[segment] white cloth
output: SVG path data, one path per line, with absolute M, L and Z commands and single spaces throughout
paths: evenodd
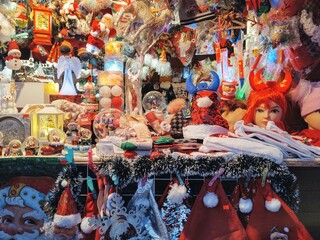
M 285 158 L 298 158 L 304 160 L 312 160 L 320 156 L 320 148 L 318 147 L 306 145 L 299 141 L 293 139 L 287 132 L 282 130 L 276 126 L 274 122 L 269 121 L 265 129 L 261 128 L 257 126 L 246 126 L 242 120 L 235 123 L 235 135 L 242 139 L 250 140 L 256 142 L 262 142 L 267 145 L 271 146 L 276 147 L 282 151 Z
M 226 151 L 231 152 L 237 154 L 245 154 L 254 156 L 265 157 L 274 161 L 275 163 L 280 164 L 282 163 L 284 158 L 282 152 L 276 147 L 271 146 L 262 142 L 256 142 L 249 139 L 245 139 L 229 137 L 224 138 L 218 137 L 208 137 L 204 139 L 203 146 L 200 147 L 199 151 L 207 153 L 211 151 Z

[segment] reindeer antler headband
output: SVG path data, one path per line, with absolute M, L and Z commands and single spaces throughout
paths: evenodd
M 253 69 L 250 73 L 249 80 L 250 86 L 251 86 L 253 90 L 257 91 L 267 87 L 275 88 L 276 89 L 280 92 L 282 93 L 286 93 L 289 89 L 292 81 L 292 77 L 290 72 L 286 70 L 283 70 L 285 74 L 285 75 L 282 81 L 281 82 L 269 81 L 265 83 L 266 82 L 263 82 L 261 74 L 264 69 L 262 68 L 261 67 L 255 74 Z

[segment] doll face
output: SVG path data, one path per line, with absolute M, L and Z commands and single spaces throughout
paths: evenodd
M 318 130 L 320 130 L 320 109 L 318 110 L 313 112 L 309 114 L 305 117 L 304 118 L 305 121 L 308 125 L 309 129 Z
M 257 126 L 265 128 L 267 124 L 268 121 L 274 121 L 281 120 L 283 112 L 283 109 L 276 103 L 272 101 L 270 101 L 268 105 L 270 106 L 268 107 L 264 104 L 259 105 L 255 110 L 253 122 Z

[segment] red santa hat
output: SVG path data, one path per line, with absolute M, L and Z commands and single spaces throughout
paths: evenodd
M 83 216 L 80 227 L 83 233 L 88 234 L 92 233 L 94 229 L 94 226 L 89 224 L 89 219 L 94 216 L 98 215 L 98 212 L 97 201 L 94 197 L 93 193 L 91 191 L 87 196 L 84 211 Z M 86 236 L 86 239 L 89 239 L 89 236 Z
M 279 196 L 273 191 L 269 182 L 265 182 L 265 186 L 263 187 L 260 185 L 262 184 L 261 180 L 257 180 L 256 183 L 256 196 L 255 194 L 253 209 L 246 230 L 249 239 L 271 239 L 271 232 L 276 225 L 278 229 L 282 229 L 286 228 L 287 230 L 288 239 L 300 239 L 309 240 L 313 239 L 304 226 L 299 220 L 295 214 Z M 266 203 L 271 200 L 275 199 L 281 203 L 281 209 L 276 203 L 277 208 L 270 208 L 266 206 Z M 269 202 L 270 205 L 273 202 Z
M 21 54 L 21 52 L 19 48 L 19 46 L 16 40 L 17 39 L 12 39 L 9 44 L 8 51 L 9 49 L 8 54 L 8 56 L 13 55 L 11 54 L 17 53 Z
M 226 195 L 219 179 L 217 179 L 210 187 L 209 184 L 210 180 L 206 179 L 203 184 L 199 194 L 191 210 L 191 213 L 178 240 L 195 240 L 200 239 L 204 240 L 219 239 L 247 239 L 246 233 L 235 211 L 231 205 Z
M 65 228 L 71 228 L 74 226 L 78 225 L 81 221 L 81 216 L 77 208 L 77 206 L 74 198 L 72 194 L 69 186 L 66 186 L 66 187 L 61 195 L 56 212 L 54 216 L 53 222 L 55 226 L 57 226 Z

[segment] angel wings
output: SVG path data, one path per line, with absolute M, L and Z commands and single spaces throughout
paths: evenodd
M 61 56 L 58 61 L 57 70 L 57 76 L 59 79 L 63 72 L 64 72 L 67 70 L 73 71 L 77 79 L 79 79 L 81 74 L 81 70 L 82 68 L 80 60 L 76 57 L 62 56 Z

